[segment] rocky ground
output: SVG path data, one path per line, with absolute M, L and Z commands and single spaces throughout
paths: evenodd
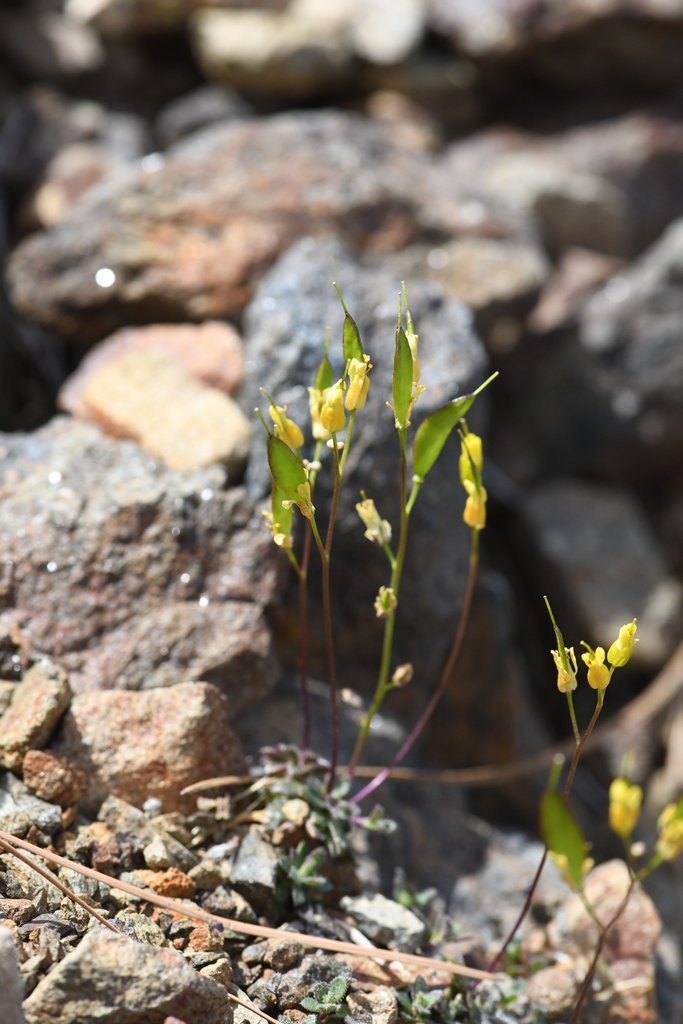
M 569 730 L 548 653 L 552 640 L 541 598 L 548 592 L 567 638 L 609 645 L 621 624 L 637 616 L 640 644 L 607 704 L 614 723 L 577 776 L 576 803 L 601 865 L 592 878 L 597 903 L 609 908 L 625 881 L 605 826 L 607 787 L 627 751 L 647 794 L 641 837 L 651 843 L 657 811 L 682 790 L 683 578 L 683 290 L 682 3 L 482 0 L 272 0 L 252 5 L 228 0 L 27 0 L 0 4 L 0 187 L 4 273 L 0 299 L 0 844 L 0 959 L 9 1023 L 256 1021 L 256 1009 L 301 1020 L 301 1001 L 341 973 L 348 1008 L 357 1020 L 567 1020 L 591 940 L 574 898 L 551 871 L 517 953 L 516 978 L 479 986 L 474 1006 L 423 967 L 314 954 L 304 938 L 244 938 L 220 918 L 463 960 L 481 969 L 518 910 L 540 853 L 533 837 L 547 766 L 514 777 L 510 766 L 563 740 Z M 292 677 L 295 597 L 260 514 L 269 485 L 265 446 L 252 412 L 264 386 L 300 420 L 328 325 L 335 354 L 343 317 L 330 282 L 338 281 L 375 364 L 365 427 L 355 437 L 337 533 L 335 608 L 340 684 L 357 695 L 343 708 L 342 747 L 346 756 L 376 672 L 378 633 L 369 608 L 385 573 L 369 553 L 353 507 L 362 486 L 389 507 L 398 499 L 389 397 L 396 300 L 405 279 L 420 342 L 424 394 L 415 420 L 500 370 L 471 420 L 486 443 L 490 521 L 468 639 L 445 701 L 412 764 L 422 770 L 449 769 L 451 783 L 395 781 L 379 794 L 398 832 L 370 840 L 351 829 L 340 849 L 306 830 L 317 796 L 296 786 L 259 802 L 248 773 L 264 773 L 263 745 L 300 741 L 300 711 Z M 395 699 L 367 758 L 386 761 L 409 728 L 439 675 L 462 599 L 468 552 L 454 447 L 416 507 L 396 655 L 418 666 L 414 682 Z M 682 1021 L 683 875 L 674 866 L 633 901 L 611 944 L 586 1021 Z M 110 877 L 109 883 L 54 864 L 51 870 L 117 929 L 114 935 L 8 849 L 13 836 Z M 316 750 L 330 749 L 320 627 L 314 616 L 311 644 Z M 320 902 L 302 899 L 301 877 L 319 869 L 335 883 Z M 164 908 L 112 887 L 111 878 L 183 904 Z M 234 789 L 182 792 L 212 775 L 238 777 Z M 463 787 L 459 769 L 490 765 L 486 786 Z M 443 993 L 429 1011 L 416 971 Z M 318 866 L 301 860 L 303 838 L 325 856 Z

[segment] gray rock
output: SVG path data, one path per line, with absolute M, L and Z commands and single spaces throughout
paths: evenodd
M 538 3 L 514 3 L 509 0 L 485 0 L 475 3 L 464 3 L 460 0 L 430 0 L 431 27 L 471 59 L 482 61 L 490 74 L 505 75 L 499 88 L 509 88 L 510 76 L 522 70 L 536 79 L 577 90 L 600 86 L 614 88 L 616 83 L 643 86 L 670 86 L 681 81 L 681 68 L 676 56 L 681 43 L 680 8 L 677 3 L 654 4 L 646 0 L 635 0 L 625 8 L 619 0 L 603 0 L 597 5 L 586 0 L 566 0 L 561 5 Z
M 534 489 L 527 497 L 526 510 L 535 537 L 547 565 L 546 572 L 551 599 L 554 590 L 566 601 L 585 634 L 584 638 L 593 646 L 602 645 L 606 650 L 617 637 L 621 625 L 637 618 L 639 643 L 634 647 L 633 665 L 650 670 L 662 664 L 671 651 L 683 624 L 683 588 L 668 572 L 663 554 L 638 504 L 628 492 L 573 480 L 551 482 Z
M 16 835 L 25 835 L 32 824 L 48 835 L 56 835 L 61 828 L 62 820 L 61 808 L 57 805 L 49 803 L 33 795 L 20 779 L 9 773 L 1 773 L 0 778 L 0 827 Z
M 272 844 L 259 836 L 257 832 L 250 830 L 242 841 L 233 865 L 230 880 L 231 884 L 249 903 L 260 914 L 267 914 L 272 918 L 277 902 L 277 888 L 279 880 L 279 854 Z
M 354 918 L 361 931 L 376 945 L 385 946 L 408 952 L 416 952 L 424 942 L 428 931 L 426 924 L 409 909 L 379 894 L 342 897 L 339 905 Z
M 3 1024 L 26 1024 L 22 1009 L 23 988 L 17 960 L 17 953 L 12 935 L 9 929 L 0 926 L 0 991 L 2 991 L 3 1009 Z
M 88 934 L 74 950 L 42 980 L 24 1003 L 27 1024 L 72 1024 L 76 1018 L 84 1024 L 112 1022 L 118 1024 L 162 1024 L 169 1015 L 181 1019 L 202 1020 L 203 1024 L 229 1024 L 232 1020 L 232 1012 L 224 986 L 196 973 L 186 962 L 181 953 L 169 948 L 155 948 L 98 928 Z
M 347 1004 L 352 1014 L 362 1020 L 368 1020 L 375 1024 L 394 1024 L 398 1015 L 398 1004 L 395 991 L 387 986 L 379 985 L 369 992 L 350 992 L 347 998 Z
M 237 92 L 222 86 L 214 85 L 206 85 L 173 100 L 160 111 L 155 123 L 155 134 L 165 149 L 193 132 L 214 124 L 245 117 L 249 114 L 249 107 Z
M 225 473 L 217 467 L 194 473 L 170 472 L 130 442 L 109 440 L 93 427 L 59 417 L 35 434 L 3 436 L 0 449 L 0 495 L 3 505 L 0 546 L 5 554 L 0 567 L 0 610 L 7 609 L 13 629 L 25 629 L 26 642 L 55 658 L 67 671 L 74 691 L 104 688 L 149 688 L 202 678 L 215 683 L 239 705 L 259 698 L 272 685 L 274 668 L 263 607 L 271 599 L 275 584 L 275 559 L 261 521 L 242 489 L 225 490 Z
M 346 469 L 332 561 L 335 601 L 335 633 L 342 686 L 367 687 L 377 670 L 380 634 L 372 607 L 379 586 L 388 583 L 386 563 L 380 552 L 365 539 L 355 508 L 361 488 L 376 500 L 380 514 L 396 525 L 398 498 L 398 448 L 392 415 L 385 405 L 391 394 L 395 325 L 400 279 L 389 270 L 362 268 L 339 244 L 308 239 L 295 244 L 266 277 L 246 312 L 245 329 L 248 369 L 243 399 L 245 408 L 264 401 L 257 391 L 262 386 L 303 425 L 309 420 L 306 386 L 312 382 L 322 355 L 325 327 L 332 326 L 330 354 L 338 374 L 342 313 L 330 282 L 338 281 L 374 365 L 367 407 L 359 413 Z M 414 661 L 421 685 L 431 685 L 451 641 L 457 610 L 461 602 L 469 541 L 467 529 L 461 524 L 462 494 L 457 471 L 458 445 L 452 440 L 424 486 L 411 518 L 411 530 L 397 634 L 397 662 Z M 408 289 L 415 325 L 421 339 L 420 361 L 425 392 L 414 409 L 415 425 L 429 412 L 480 383 L 486 375 L 486 358 L 465 307 L 447 298 L 437 285 L 413 280 Z M 270 485 L 263 436 L 256 435 L 247 478 L 252 491 L 263 496 Z M 328 473 L 324 468 L 315 490 L 320 522 L 324 524 L 329 500 Z M 470 419 L 473 430 L 482 423 L 481 404 Z M 312 634 L 312 647 L 323 632 L 316 626 Z
M 623 423 L 631 444 L 630 452 L 621 450 L 619 464 L 629 461 L 639 467 L 641 479 L 646 479 L 655 472 L 678 467 L 683 451 L 683 355 L 680 343 L 679 323 L 683 312 L 683 294 L 680 287 L 680 277 L 683 270 L 683 219 L 670 226 L 660 241 L 629 268 L 611 278 L 585 306 L 580 327 L 581 343 L 594 359 L 597 376 L 612 408 Z

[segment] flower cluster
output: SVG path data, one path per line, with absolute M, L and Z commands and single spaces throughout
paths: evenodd
M 634 636 L 638 625 L 635 619 L 620 628 L 618 637 L 606 653 L 604 648 L 599 646 L 594 649 L 584 642 L 582 644 L 586 649 L 581 658 L 587 669 L 587 681 L 593 689 L 604 692 L 612 677 L 614 670 L 627 664 L 631 657 L 634 646 L 639 640 Z M 578 668 L 574 648 L 558 643 L 558 649 L 551 652 L 557 671 L 557 687 L 560 692 L 569 693 L 577 687 L 576 673 Z

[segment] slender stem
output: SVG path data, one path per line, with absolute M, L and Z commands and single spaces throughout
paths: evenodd
M 452 645 L 437 686 L 428 703 L 407 737 L 389 764 L 356 794 L 354 800 L 359 803 L 377 789 L 391 774 L 394 768 L 400 764 L 424 730 L 441 698 L 450 680 L 464 640 L 474 594 L 479 558 L 479 532 L 473 528 L 471 532 L 471 545 L 468 574 L 463 605 Z
M 576 744 L 580 743 L 581 736 L 576 717 L 572 693 L 569 689 L 566 692 L 566 697 L 569 711 L 573 734 Z
M 333 492 L 325 544 L 321 552 L 322 570 L 322 599 L 328 680 L 331 710 L 331 733 L 330 772 L 328 782 L 328 792 L 332 789 L 335 782 L 339 752 L 339 729 L 338 690 L 336 676 L 336 662 L 334 650 L 334 638 L 331 605 L 330 566 L 332 544 L 339 503 L 341 486 L 341 477 L 339 457 L 336 436 L 332 434 L 332 445 L 334 472 Z
M 509 931 L 500 949 L 488 966 L 488 970 L 495 971 L 502 960 L 515 935 L 525 918 L 529 910 L 549 853 L 547 845 L 544 850 L 538 867 L 526 896 L 524 904 L 513 926 Z M 603 706 L 604 698 L 604 690 L 598 690 L 596 705 L 593 715 L 586 729 L 575 742 L 575 747 L 567 777 L 563 790 L 563 795 L 566 800 L 571 791 L 581 754 L 595 726 Z
M 343 474 L 351 444 L 356 415 L 356 410 L 353 410 L 350 414 L 342 456 L 339 465 L 339 472 L 340 478 Z
M 299 680 L 302 708 L 302 751 L 309 751 L 311 742 L 311 708 L 308 669 L 308 573 L 312 541 L 312 530 L 307 522 L 300 569 L 298 576 L 299 588 L 299 614 L 298 667 Z
M 396 618 L 396 608 L 385 619 L 381 658 L 378 679 L 372 701 L 363 719 L 353 754 L 348 767 L 351 776 L 357 766 L 369 734 L 372 722 L 391 687 L 390 673 Z M 401 579 L 407 546 L 409 514 L 406 497 L 407 493 L 407 473 L 406 428 L 398 430 L 400 450 L 400 472 L 399 476 L 400 500 L 399 538 L 395 558 L 393 559 L 390 586 L 398 600 Z
M 596 724 L 604 703 L 604 690 L 597 690 L 597 697 L 596 706 L 590 721 L 584 732 L 577 741 L 565 784 L 563 791 L 563 795 L 566 799 L 571 791 L 579 761 L 584 748 Z
M 513 925 L 510 929 L 499 951 L 490 962 L 487 969 L 493 973 L 497 970 L 517 932 L 527 915 L 530 909 L 535 892 L 540 880 L 549 853 L 547 845 L 544 850 L 540 861 L 527 892 L 524 903 Z

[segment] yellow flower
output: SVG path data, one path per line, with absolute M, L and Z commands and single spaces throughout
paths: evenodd
M 659 835 L 656 847 L 657 854 L 664 860 L 670 861 L 676 858 L 683 850 L 683 797 L 676 803 L 665 806 L 658 818 L 658 827 Z
M 615 667 L 623 667 L 630 660 L 634 645 L 639 641 L 635 636 L 637 625 L 635 618 L 630 623 L 623 625 L 620 629 L 617 640 L 610 647 L 607 654 L 607 659 L 610 664 Z
M 309 408 L 312 427 L 312 432 L 314 440 L 319 441 L 326 441 L 330 436 L 330 432 L 323 427 L 320 417 L 322 407 L 325 400 L 326 390 L 322 390 L 312 387 L 308 387 L 309 399 Z
M 372 499 L 365 498 L 355 506 L 358 514 L 366 528 L 365 537 L 381 546 L 390 542 L 392 533 L 390 523 L 382 519 L 379 514 Z
M 484 529 L 486 522 L 486 511 L 487 491 L 481 486 L 477 487 L 474 481 L 467 479 L 462 482 L 468 495 L 463 514 L 463 519 L 466 525 L 478 530 Z
M 269 413 L 274 425 L 274 431 L 276 436 L 291 448 L 294 449 L 301 447 L 304 442 L 303 434 L 297 424 L 291 419 L 286 416 L 287 406 L 269 405 Z
M 555 650 L 551 650 L 551 654 L 555 663 L 558 673 L 557 683 L 558 689 L 561 693 L 572 692 L 577 686 L 577 681 L 576 677 L 577 663 L 573 647 L 571 648 L 564 648 L 564 659 L 560 652 Z
M 609 823 L 612 830 L 623 839 L 628 839 L 639 819 L 643 796 L 643 792 L 640 786 L 629 783 L 627 779 L 621 778 L 615 778 L 609 787 Z
M 610 669 L 604 664 L 605 660 L 605 650 L 601 647 L 597 647 L 594 651 L 590 648 L 581 656 L 588 669 L 587 676 L 588 683 L 593 689 L 602 690 L 609 684 L 611 677 Z
M 481 437 L 472 433 L 468 433 L 461 437 L 461 453 L 459 461 L 459 471 L 460 479 L 464 487 L 467 480 L 476 483 L 480 480 L 483 466 L 483 449 Z
M 362 361 L 355 358 L 350 359 L 348 372 L 349 384 L 345 399 L 345 407 L 349 411 L 363 408 L 366 402 L 370 381 L 367 373 L 372 367 L 369 361 L 369 357 L 365 355 Z
M 343 429 L 345 424 L 345 415 L 343 402 L 344 398 L 344 390 L 343 381 L 340 380 L 326 390 L 323 403 L 320 412 L 320 420 L 322 427 L 331 434 L 337 433 Z

